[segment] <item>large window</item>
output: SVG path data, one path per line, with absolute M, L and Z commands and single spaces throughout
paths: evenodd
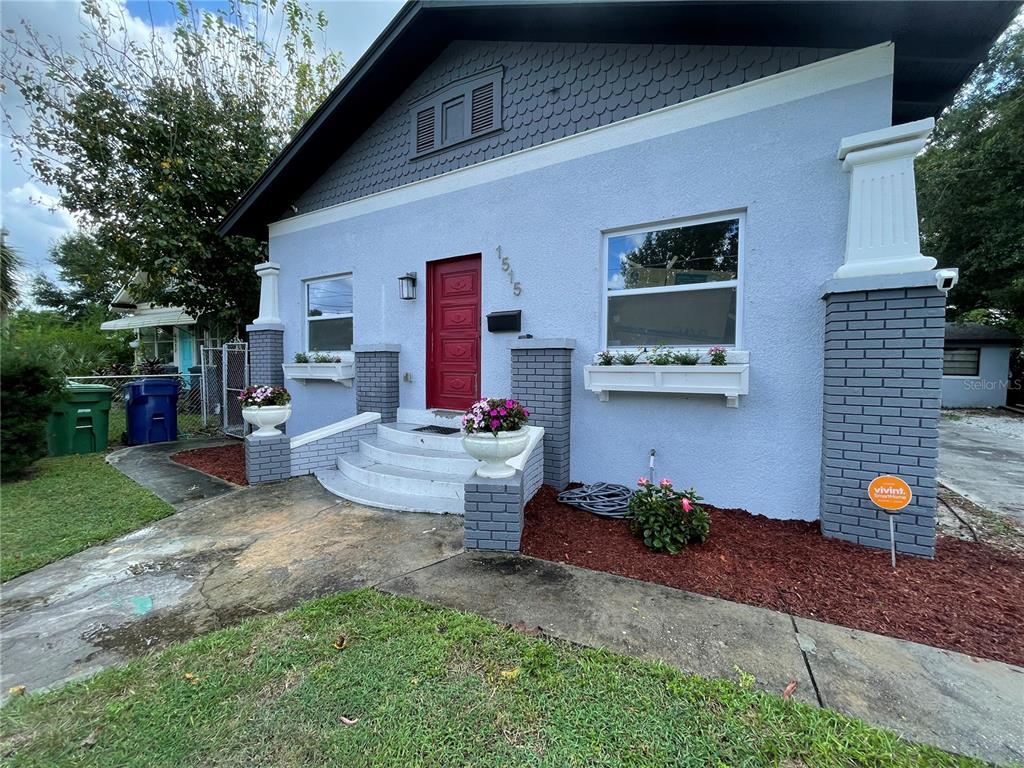
M 943 358 L 943 376 L 979 376 L 979 370 L 980 348 L 945 348 Z
M 738 293 L 742 216 L 731 215 L 692 222 L 606 235 L 606 253 L 607 300 L 605 326 L 607 347 L 649 347 L 658 345 L 695 347 L 736 344 Z
M 310 281 L 306 283 L 307 350 L 315 352 L 334 352 L 349 351 L 352 345 L 353 335 L 353 299 L 351 274 Z
M 174 326 L 154 326 L 152 327 L 144 327 L 139 329 L 139 355 L 146 360 L 156 359 L 166 364 L 174 364 Z

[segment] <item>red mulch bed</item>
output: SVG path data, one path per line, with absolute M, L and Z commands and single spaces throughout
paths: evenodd
M 555 492 L 545 485 L 526 508 L 522 551 L 526 554 L 819 620 L 1024 666 L 1024 560 L 991 547 L 952 538 L 939 538 L 935 560 L 901 556 L 895 573 L 890 567 L 889 553 L 822 537 L 817 522 L 768 519 L 739 510 L 710 508 L 711 533 L 708 541 L 674 556 L 652 552 L 628 531 L 627 522 L 601 518 L 557 502 Z
M 182 451 L 171 456 L 171 460 L 238 485 L 248 485 L 245 468 L 244 447 L 240 442 L 227 445 Z

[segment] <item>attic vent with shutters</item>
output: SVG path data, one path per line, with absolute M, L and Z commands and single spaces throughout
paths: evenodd
M 498 67 L 451 84 L 436 92 L 414 103 L 411 108 L 411 160 L 435 151 L 493 134 L 501 129 L 501 103 L 502 69 Z

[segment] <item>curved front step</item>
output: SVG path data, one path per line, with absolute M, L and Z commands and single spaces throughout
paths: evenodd
M 393 491 L 359 484 L 336 470 L 329 469 L 317 471 L 314 475 L 325 489 L 336 495 L 356 503 L 389 510 L 441 514 L 464 514 L 464 503 L 462 499 L 454 498 L 411 495 L 400 494 Z
M 451 452 L 404 445 L 378 437 L 360 440 L 360 454 L 377 463 L 445 474 L 465 474 L 468 478 L 476 469 L 480 463 L 465 453 L 459 454 Z
M 439 451 L 466 456 L 465 452 L 462 446 L 462 436 L 459 432 L 451 435 L 444 435 L 426 432 L 416 432 L 415 430 L 424 425 L 403 423 L 392 423 L 390 424 L 378 424 L 377 432 L 379 437 L 389 442 L 409 447 Z
M 358 484 L 373 487 L 403 495 L 412 496 L 442 497 L 456 499 L 464 499 L 464 486 L 472 472 L 461 474 L 439 473 L 374 462 L 365 455 L 353 453 L 338 457 L 338 467 L 342 474 Z

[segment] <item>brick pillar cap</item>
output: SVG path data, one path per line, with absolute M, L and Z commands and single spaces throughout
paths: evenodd
M 246 331 L 250 333 L 261 331 L 278 331 L 283 332 L 286 326 L 282 323 L 254 323 L 246 326 Z
M 353 345 L 351 349 L 353 353 L 393 352 L 395 353 L 400 352 L 400 344 L 394 343 L 380 343 L 376 344 L 363 344 Z
M 512 341 L 511 346 L 512 349 L 574 349 L 576 345 L 576 340 L 572 338 L 566 338 L 519 338 Z
M 820 290 L 823 299 L 833 294 L 907 288 L 926 287 L 937 288 L 937 273 L 944 270 L 929 270 L 902 274 L 841 278 L 836 278 L 828 280 L 823 284 Z

